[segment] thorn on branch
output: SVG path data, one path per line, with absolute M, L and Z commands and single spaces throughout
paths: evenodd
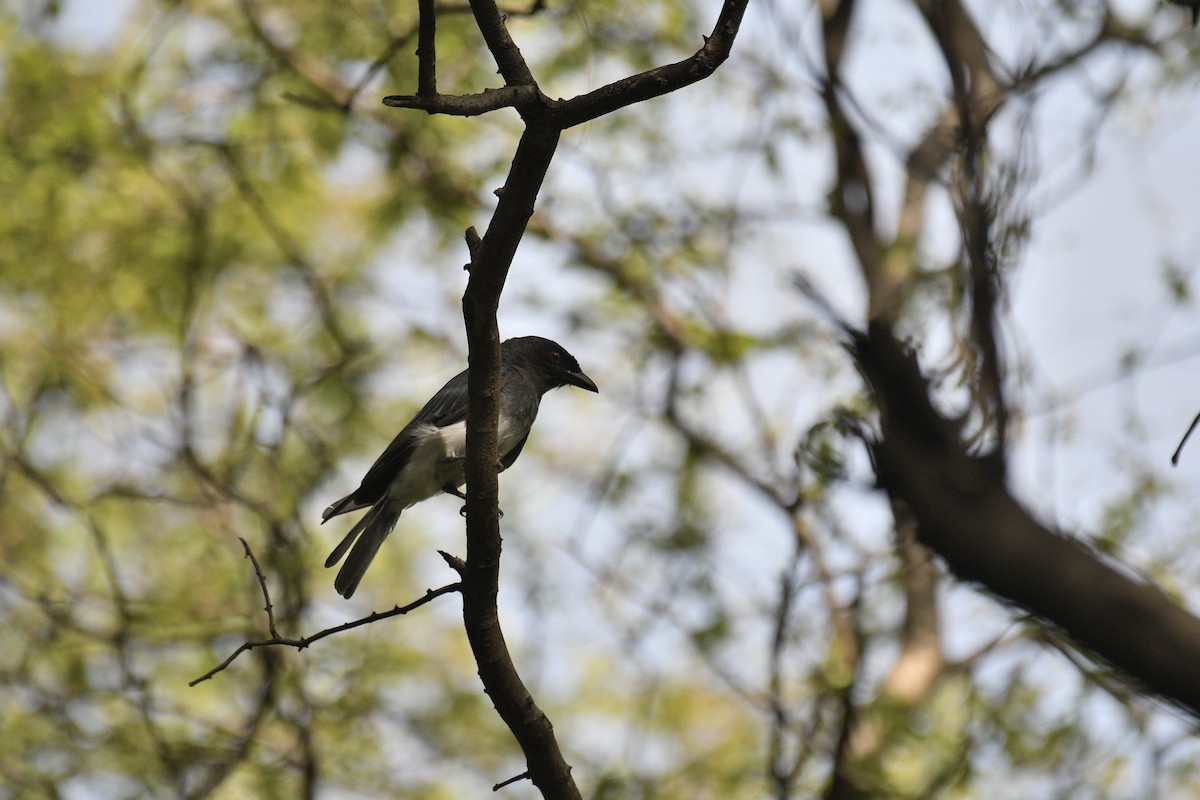
M 437 550 L 449 567 L 456 571 L 461 576 L 467 567 L 464 561 L 458 557 L 441 550 Z
M 530 775 L 528 771 L 522 773 L 497 784 L 493 785 L 493 792 L 499 791 L 502 788 L 519 781 L 529 779 Z
M 462 267 L 464 270 L 469 272 L 476 258 L 478 250 L 482 243 L 482 240 L 474 226 L 470 226 L 465 231 L 464 236 L 469 252 L 470 261 Z

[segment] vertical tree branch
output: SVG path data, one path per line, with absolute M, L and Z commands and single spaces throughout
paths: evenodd
M 417 54 L 418 58 L 418 77 L 417 96 L 432 96 L 437 94 L 436 77 L 436 23 L 435 0 L 419 0 L 419 21 Z
M 557 146 L 559 130 L 530 125 L 522 137 L 489 227 L 472 256 L 468 285 L 462 300 L 469 356 L 466 477 L 467 560 L 462 576 L 464 624 L 483 684 L 496 709 L 517 740 L 526 757 L 530 779 L 547 798 L 581 798 L 555 738 L 551 722 L 539 708 L 522 681 L 509 654 L 499 622 L 497 601 L 502 540 L 499 532 L 497 431 L 500 393 L 500 366 L 499 337 L 496 313 L 510 265 L 534 207 L 534 203 Z
M 470 0 L 470 5 L 478 26 L 488 48 L 497 64 L 500 73 L 508 85 L 526 85 L 536 87 L 536 82 L 520 51 L 509 34 L 504 23 L 504 18 L 494 0 Z

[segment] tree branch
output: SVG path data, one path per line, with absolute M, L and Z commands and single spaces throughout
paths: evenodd
M 419 14 L 418 47 L 416 52 L 418 57 L 418 96 L 432 96 L 437 94 L 436 83 L 436 19 L 435 0 L 419 0 L 418 4 Z
M 553 104 L 551 115 L 555 122 L 564 129 L 595 119 L 624 107 L 667 94 L 709 77 L 728 58 L 749 0 L 725 0 L 711 35 L 705 39 L 704 45 L 692 56 L 679 62 L 658 67 L 612 83 L 583 95 Z
M 386 97 L 386 105 L 464 116 L 479 114 L 505 107 L 515 107 L 526 123 L 504 186 L 497 193 L 499 201 L 483 237 L 467 231 L 470 277 L 462 300 L 469 359 L 465 471 L 467 490 L 466 513 L 467 558 L 464 564 L 451 563 L 460 572 L 464 624 L 484 689 L 526 755 L 528 778 L 546 798 L 582 798 L 555 738 L 552 724 L 533 699 L 514 666 L 500 627 L 497 604 L 502 543 L 499 528 L 497 431 L 500 393 L 500 339 L 496 315 L 506 279 L 519 243 L 527 227 L 563 129 L 648 98 L 664 94 L 707 77 L 727 58 L 748 0 L 726 1 L 711 39 L 690 59 L 628 78 L 571 101 L 554 103 L 543 96 L 521 53 L 505 29 L 504 20 L 493 0 L 471 0 L 472 13 L 507 86 L 468 96 L 439 95 L 432 88 L 432 47 L 423 46 L 418 95 Z
M 430 114 L 442 114 L 454 116 L 476 116 L 506 107 L 525 108 L 539 97 L 536 87 L 518 85 L 486 89 L 480 93 L 461 95 L 449 95 L 439 94 L 395 95 L 384 97 L 382 103 L 387 106 L 423 110 Z
M 268 621 L 268 629 L 273 640 L 277 640 L 281 638 L 278 632 L 274 615 L 274 607 L 271 600 L 265 576 L 257 559 L 245 538 L 239 537 L 244 549 L 245 555 L 251 562 L 264 599 L 264 608 Z
M 1078 643 L 1154 692 L 1200 714 L 1200 683 L 1196 682 L 1193 665 L 1200 662 L 1200 621 L 1154 585 L 1129 578 L 1079 542 L 1040 524 L 1010 495 L 993 460 L 969 456 L 960 442 L 959 424 L 942 417 L 930 403 L 927 384 L 914 357 L 882 325 L 872 324 L 866 333 L 852 332 L 850 349 L 874 395 L 880 413 L 881 437 L 870 444 L 880 484 L 908 504 L 917 519 L 919 539 L 942 556 L 961 578 L 978 581 L 1001 597 L 1056 625 Z
M 504 22 L 504 17 L 493 0 L 470 0 L 470 5 L 480 31 L 507 85 L 538 86 L 519 49 L 509 35 Z
M 506 82 L 505 87 L 470 95 L 444 95 L 423 91 L 420 79 L 417 96 L 397 95 L 384 98 L 385 105 L 459 116 L 473 116 L 506 107 L 514 107 L 528 120 L 537 119 L 564 129 L 592 120 L 630 105 L 667 94 L 707 78 L 728 58 L 749 0 L 726 0 L 711 34 L 700 49 L 689 58 L 630 76 L 569 100 L 552 101 L 545 97 L 504 25 L 503 18 L 492 1 L 473 0 L 471 5 L 478 24 Z M 432 74 L 434 67 L 422 58 L 421 70 Z
M 310 636 L 298 638 L 285 638 L 280 636 L 275 629 L 271 603 L 267 591 L 265 579 L 247 544 L 243 541 L 247 555 L 254 563 L 255 568 L 265 600 L 272 637 L 270 639 L 244 642 L 220 664 L 189 683 L 190 688 L 212 678 L 232 664 L 241 654 L 255 649 L 274 646 L 287 646 L 302 650 L 327 637 L 378 621 L 396 616 L 405 615 L 443 595 L 461 591 L 461 584 L 457 582 L 432 590 L 427 590 L 424 596 L 404 606 L 397 606 L 390 610 L 382 612 L 374 612 L 365 617 L 323 630 Z
M 466 474 L 467 561 L 462 574 L 464 623 L 481 680 L 498 713 L 513 733 L 526 756 L 529 776 L 545 797 L 581 798 L 557 743 L 551 723 L 533 699 L 514 666 L 501 630 L 497 607 L 499 568 L 502 545 L 498 522 L 497 435 L 500 388 L 499 334 L 496 315 L 507 274 L 557 145 L 559 133 L 555 128 L 530 124 L 522 136 L 492 221 L 471 256 L 470 277 L 463 301 L 469 356 Z

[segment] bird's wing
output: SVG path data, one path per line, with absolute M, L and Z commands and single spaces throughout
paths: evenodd
M 352 496 L 359 507 L 376 503 L 384 497 L 389 486 L 413 455 L 418 442 L 413 434 L 416 429 L 425 426 L 445 427 L 465 419 L 467 404 L 467 372 L 464 370 L 445 384 L 398 434 L 374 463 L 364 477 L 360 486 Z
M 500 459 L 501 471 L 506 470 L 512 465 L 520 454 L 530 434 L 526 433 L 526 435 L 520 439 L 514 447 Z
M 468 391 L 468 372 L 464 370 L 449 381 L 435 394 L 414 418 L 411 424 L 431 424 L 437 427 L 444 427 L 465 420 L 467 411 Z

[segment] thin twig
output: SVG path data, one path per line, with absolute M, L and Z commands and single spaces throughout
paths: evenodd
M 1171 462 L 1173 466 L 1177 466 L 1182 450 L 1186 442 L 1200 421 L 1200 413 L 1197 413 L 1173 454 L 1171 458 Z
M 192 687 L 211 678 L 228 667 L 234 660 L 244 652 L 264 647 L 275 646 L 289 646 L 301 650 L 326 637 L 391 617 L 404 615 L 430 602 L 440 596 L 461 591 L 461 583 L 455 582 L 433 590 L 427 590 L 426 594 L 417 600 L 403 607 L 399 606 L 384 612 L 374 612 L 366 617 L 324 630 L 310 636 L 294 639 L 285 638 L 276 636 L 271 639 L 245 642 L 219 665 L 188 684 Z
M 246 539 L 239 537 L 245 551 L 246 557 L 251 560 L 264 598 L 264 610 L 267 615 L 269 630 L 273 640 L 281 639 L 276 627 L 273 611 L 273 606 L 270 597 L 265 575 L 261 569 L 260 565 Z
M 530 779 L 530 773 L 527 771 L 494 785 L 493 788 L 493 792 L 498 791 L 504 787 L 522 780 Z

